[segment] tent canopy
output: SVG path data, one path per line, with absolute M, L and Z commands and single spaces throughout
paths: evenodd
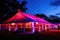
M 38 16 L 33 16 L 29 14 L 26 15 L 28 16 L 36 20 L 36 21 L 46 23 L 50 23 L 42 18 L 36 17 Z
M 16 15 L 9 19 L 3 22 L 4 23 L 14 23 L 25 22 L 32 22 L 35 21 L 33 22 L 37 21 L 32 18 L 25 15 L 26 14 L 22 12 L 18 12 Z
M 31 14 L 26 14 L 22 12 L 18 11 L 16 15 L 5 21 L 2 23 L 15 23 L 26 22 L 40 22 L 45 23 L 49 23 L 49 22 L 41 18 L 39 18 L 35 16 L 29 15 Z

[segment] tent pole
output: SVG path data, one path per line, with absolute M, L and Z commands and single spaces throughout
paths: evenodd
M 14 31 L 17 31 L 18 27 L 18 23 L 16 23 L 16 27 L 15 27 Z
M 32 33 L 36 32 L 35 31 L 34 21 L 33 23 L 32 21 Z
M 11 24 L 9 24 L 9 31 L 11 31 Z

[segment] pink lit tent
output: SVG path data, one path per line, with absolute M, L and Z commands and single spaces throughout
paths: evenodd
M 15 23 L 26 22 L 32 22 L 37 20 L 34 20 L 34 19 L 27 16 L 22 12 L 18 12 L 16 15 L 2 23 Z
M 39 24 L 41 24 L 41 23 L 45 25 L 47 24 L 51 27 L 48 28 L 52 29 L 53 28 L 57 29 L 57 25 L 51 23 L 41 18 L 34 16 L 33 16 L 29 14 L 26 15 L 29 16 L 33 18 L 38 21 Z
M 30 17 L 33 18 L 39 22 L 48 23 L 50 23 L 42 18 L 36 17 L 38 16 L 33 16 L 29 14 L 25 14 L 25 15 Z
M 35 23 L 39 24 L 40 26 L 41 23 L 45 25 L 46 24 L 47 24 L 51 25 L 52 24 L 47 21 L 41 18 L 35 17 L 37 16 L 32 16 L 28 14 L 26 14 L 22 12 L 18 12 L 16 15 L 9 19 L 3 22 L 4 23 L 9 23 L 7 24 L 11 25 L 11 23 L 16 23 L 16 27 L 15 30 L 17 30 L 18 26 L 17 28 L 18 23 L 22 23 L 31 22 L 32 28 L 32 32 L 35 32 L 35 28 L 33 27 L 35 27 Z M 9 26 L 9 30 L 11 30 L 10 27 L 12 26 Z M 40 32 L 40 27 L 38 27 L 39 29 Z M 54 24 L 54 26 L 55 26 L 55 25 Z
M 4 23 L 14 23 L 25 22 L 40 22 L 45 23 L 49 23 L 49 22 L 41 18 L 39 18 L 35 16 L 29 15 L 31 14 L 26 14 L 22 12 L 18 12 L 16 15 L 9 19 L 3 22 Z
M 19 23 L 28 22 L 32 22 L 32 25 L 36 25 L 36 22 L 38 22 L 38 24 L 42 24 L 41 23 L 43 24 L 50 23 L 41 18 L 37 18 L 39 17 L 29 15 L 22 12 L 18 12 L 16 15 L 9 19 L 4 22 L 5 23 L 17 23 L 15 24 Z M 40 31 L 39 27 L 38 25 L 38 29 L 36 30 Z M 36 26 L 33 26 L 34 31 L 35 30 L 34 27 Z M 43 27 L 43 29 L 44 29 L 44 28 Z
M 18 12 L 16 15 L 9 19 L 3 22 L 5 24 L 9 24 L 10 25 L 13 23 L 17 24 L 16 25 L 15 31 L 16 29 L 17 31 L 18 25 L 17 27 L 18 23 L 23 23 L 31 22 L 32 28 L 32 32 L 34 32 L 35 31 L 34 26 L 34 22 L 38 21 L 30 17 L 26 16 L 26 14 L 22 12 Z M 9 25 L 9 30 L 11 30 L 11 26 L 10 27 Z M 24 24 L 24 25 L 25 25 L 26 24 Z

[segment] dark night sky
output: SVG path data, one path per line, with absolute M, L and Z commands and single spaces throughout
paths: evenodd
M 37 13 L 41 13 L 39 14 L 43 13 L 48 16 L 51 15 L 55 15 L 56 13 L 60 13 L 60 5 L 57 1 L 57 3 L 54 4 L 56 5 L 52 5 L 51 2 L 55 3 L 53 2 L 56 0 L 25 0 L 27 1 L 27 5 L 25 6 L 29 9 L 25 12 L 32 14 L 30 15 L 35 15 Z M 60 16 L 59 14 L 58 16 Z M 58 6 L 58 4 L 59 4 L 59 5 Z

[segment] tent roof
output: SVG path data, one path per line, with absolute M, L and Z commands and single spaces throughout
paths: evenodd
M 31 14 L 26 14 L 22 12 L 18 11 L 20 12 L 17 12 L 17 14 L 9 19 L 3 22 L 4 23 L 14 23 L 25 22 L 40 22 L 45 23 L 49 23 L 49 22 L 41 18 L 39 18 L 35 16 L 29 15 Z
M 26 15 L 29 16 L 30 16 L 39 22 L 44 23 L 48 23 L 48 24 L 56 26 L 56 25 L 51 23 L 47 21 L 42 18 L 36 17 L 38 16 L 33 16 L 29 14 Z
M 33 16 L 29 14 L 26 15 L 30 16 L 39 22 L 50 23 L 42 18 L 36 17 L 38 16 Z
M 22 22 L 28 22 L 37 21 L 32 18 L 27 16 L 26 15 L 26 14 L 22 12 L 18 12 L 17 14 L 4 22 L 2 23 L 15 23 L 19 22 L 17 23 Z

